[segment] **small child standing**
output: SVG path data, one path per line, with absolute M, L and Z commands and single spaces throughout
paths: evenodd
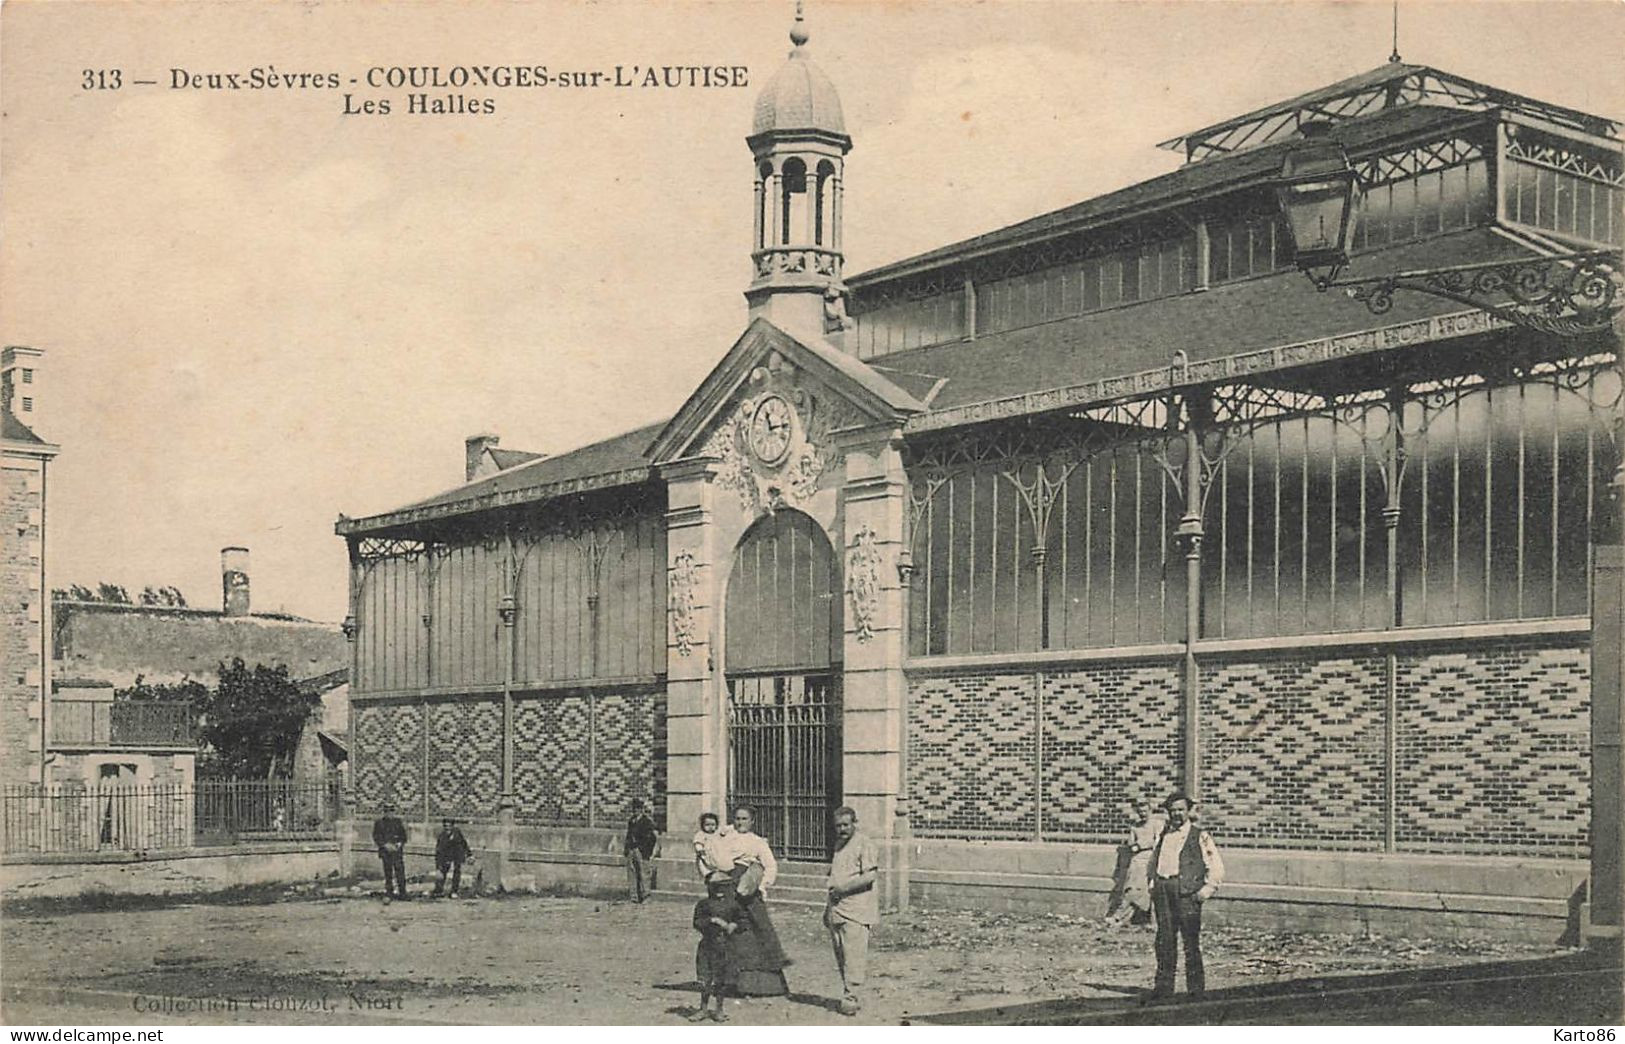
M 690 1021 L 701 1021 L 708 1017 L 717 1022 L 729 1021 L 724 1006 L 724 996 L 737 983 L 737 973 L 728 947 L 728 938 L 737 931 L 745 915 L 734 892 L 732 879 L 725 873 L 716 870 L 706 877 L 708 896 L 696 904 L 693 917 L 694 928 L 702 934 L 696 952 L 696 975 L 700 985 L 701 997 L 699 1009 L 689 1016 Z M 712 997 L 717 999 L 714 1012 L 707 1011 Z
M 706 812 L 699 819 L 700 829 L 694 836 L 693 841 L 698 871 L 703 881 L 708 879 L 713 872 L 729 873 L 733 860 L 724 843 L 731 833 L 731 828 L 720 824 L 718 814 Z

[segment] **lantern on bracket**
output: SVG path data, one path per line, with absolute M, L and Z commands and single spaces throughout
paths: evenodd
M 1301 126 L 1302 139 L 1287 151 L 1275 190 L 1294 245 L 1297 266 L 1322 290 L 1330 286 L 1347 263 L 1356 220 L 1356 198 L 1358 178 L 1341 143 L 1331 136 L 1332 125 L 1325 121 L 1308 121 Z

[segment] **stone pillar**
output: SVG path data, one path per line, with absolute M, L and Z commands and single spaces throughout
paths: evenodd
M 806 204 L 803 233 L 805 246 L 814 246 L 818 240 L 817 228 L 819 209 L 819 198 L 818 177 L 816 171 L 810 167 L 805 174 L 803 194 L 806 198 Z M 812 157 L 815 164 L 816 157 Z
M 727 563 L 720 562 L 713 516 L 717 458 L 697 457 L 674 462 L 661 468 L 667 488 L 668 611 L 667 694 L 667 823 L 695 823 L 703 810 L 720 811 L 726 798 L 724 723 L 720 711 L 720 668 L 717 643 L 718 581 Z
M 765 180 L 759 173 L 755 181 L 754 196 L 753 235 L 753 250 L 759 251 L 765 248 L 764 207 L 765 194 L 767 187 Z
M 831 206 L 831 227 L 829 241 L 830 248 L 839 254 L 843 251 L 842 238 L 843 184 L 838 168 L 834 178 Z
M 1625 814 L 1625 774 L 1622 770 L 1621 747 L 1622 722 L 1625 718 L 1625 548 L 1613 543 L 1594 546 L 1594 591 L 1591 681 L 1592 798 L 1589 901 L 1584 929 L 1590 947 L 1619 954 L 1625 910 L 1621 879 L 1621 821 Z
M 901 457 L 901 432 L 894 427 L 862 429 L 842 436 L 846 471 L 842 490 L 843 638 L 843 801 L 857 811 L 862 829 L 876 839 L 892 838 L 897 832 L 897 801 L 901 790 L 903 709 L 906 696 L 905 657 L 905 599 L 898 568 L 906 547 L 904 539 L 908 489 Z
M 770 237 L 768 247 L 781 246 L 785 240 L 783 225 L 784 213 L 783 177 L 775 165 L 774 171 L 766 180 L 770 208 L 768 226 Z

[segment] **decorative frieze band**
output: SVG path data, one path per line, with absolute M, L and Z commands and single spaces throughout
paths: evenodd
M 905 424 L 905 431 L 911 434 L 981 422 L 1139 397 L 1175 388 L 1223 382 L 1262 372 L 1303 366 L 1410 345 L 1510 328 L 1512 324 L 1476 310 L 1391 325 L 1386 327 L 1183 364 L 1167 365 L 1141 372 L 942 410 L 910 418 Z

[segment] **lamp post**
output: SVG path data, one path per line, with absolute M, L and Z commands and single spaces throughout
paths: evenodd
M 1360 180 L 1326 122 L 1305 123 L 1302 140 L 1288 151 L 1275 187 L 1290 232 L 1298 266 L 1321 293 L 1337 287 L 1378 315 L 1388 312 L 1396 290 L 1408 290 L 1465 304 L 1520 327 L 1560 337 L 1578 337 L 1616 331 L 1623 298 L 1620 249 L 1575 251 L 1518 259 L 1339 279 L 1348 265 L 1359 209 Z M 1621 730 L 1625 712 L 1625 547 L 1625 475 L 1623 463 L 1610 490 L 1615 502 L 1599 510 L 1594 536 L 1598 543 L 1593 579 L 1591 711 L 1592 759 L 1590 891 L 1592 942 L 1605 953 L 1618 954 L 1625 911 L 1625 877 L 1622 873 L 1621 815 L 1625 807 L 1625 765 L 1621 753 Z M 1625 416 L 1616 420 L 1625 432 Z M 1620 356 L 1616 335 L 1613 353 Z

